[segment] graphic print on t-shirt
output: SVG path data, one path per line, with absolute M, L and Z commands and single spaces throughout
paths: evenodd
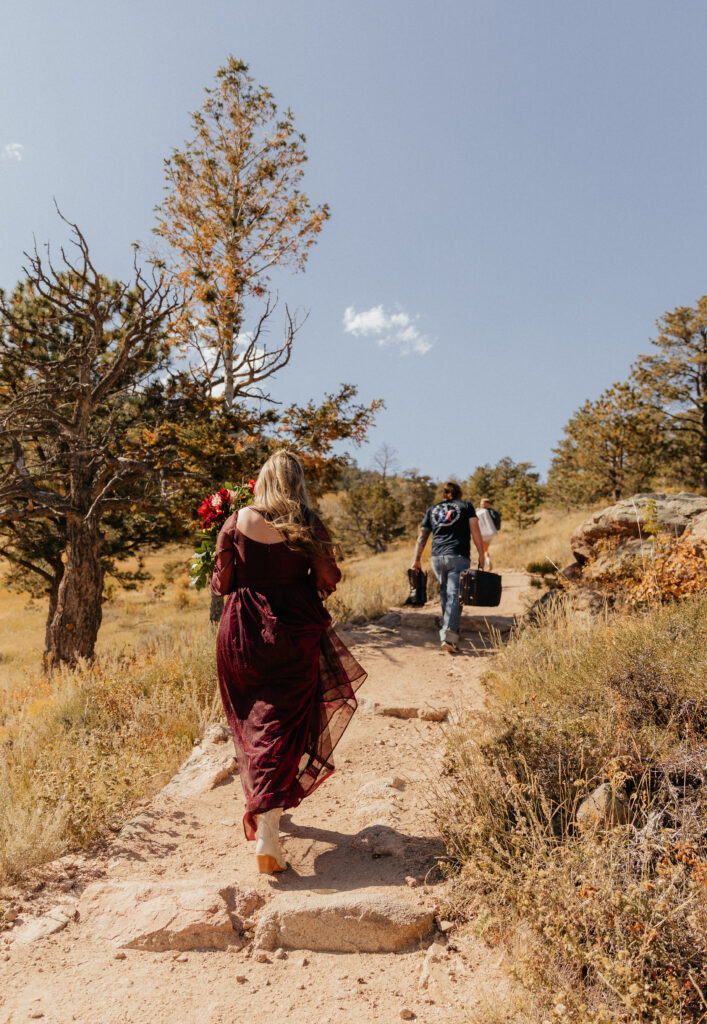
M 450 526 L 457 522 L 460 516 L 460 505 L 449 502 L 441 502 L 434 506 L 431 511 L 431 517 L 435 526 L 442 527 Z
M 432 555 L 461 555 L 468 558 L 470 551 L 470 519 L 476 516 L 476 511 L 470 502 L 459 500 L 444 500 L 428 508 L 422 521 L 421 527 L 432 532 Z

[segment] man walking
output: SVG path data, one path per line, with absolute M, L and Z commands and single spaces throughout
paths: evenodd
M 459 579 L 461 572 L 470 568 L 470 542 L 472 538 L 479 556 L 479 564 L 483 566 L 484 552 L 483 542 L 475 509 L 471 503 L 462 500 L 462 491 L 457 483 L 450 481 L 444 484 L 442 501 L 428 508 L 422 521 L 417 540 L 412 568 L 420 570 L 420 560 L 428 538 L 432 532 L 432 546 L 431 563 L 433 571 L 439 582 L 442 617 L 440 636 L 442 648 L 450 653 L 457 653 L 458 648 L 461 607 L 459 599 Z

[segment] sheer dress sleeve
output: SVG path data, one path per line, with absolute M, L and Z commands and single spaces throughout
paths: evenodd
M 224 524 L 217 538 L 215 553 L 215 569 L 212 575 L 211 584 L 211 590 L 215 595 L 225 597 L 233 590 L 234 582 L 234 539 L 235 517 L 230 517 Z
M 324 592 L 327 596 L 334 592 L 341 578 L 341 573 L 332 554 L 328 556 L 315 557 L 311 559 L 311 569 L 317 590 Z M 320 539 L 331 544 L 331 536 L 321 520 L 316 519 L 315 532 Z

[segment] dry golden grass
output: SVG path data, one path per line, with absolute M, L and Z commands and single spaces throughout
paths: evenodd
M 516 954 L 515 968 L 539 999 L 537 1021 L 585 1024 L 644 1021 L 691 1024 L 704 1020 L 703 983 L 707 973 L 707 755 L 707 594 L 648 612 L 590 620 L 559 609 L 538 626 L 523 630 L 495 656 L 485 679 L 495 699 L 493 711 L 470 719 L 449 733 L 448 766 L 436 803 L 439 826 L 458 870 L 452 901 L 458 915 L 483 922 L 488 935 L 498 942 L 525 925 L 534 933 Z M 577 806 L 588 793 L 605 781 L 627 801 L 628 823 L 589 832 L 576 826 Z
M 128 818 L 136 801 L 156 792 L 173 774 L 205 727 L 220 711 L 214 668 L 214 637 L 207 621 L 196 631 L 173 630 L 169 637 L 145 643 L 130 654 L 99 656 L 93 664 L 55 673 L 52 679 L 28 679 L 24 692 L 16 687 L 6 698 L 0 722 L 0 882 L 19 878 L 24 872 L 70 848 L 86 846 Z
M 405 600 L 408 593 L 406 572 L 412 561 L 414 541 L 393 544 L 383 553 L 372 555 L 363 554 L 349 558 L 341 563 L 343 577 L 335 593 L 328 601 L 328 606 L 335 622 L 362 622 L 378 617 Z
M 152 574 L 152 579 L 140 582 L 134 590 L 125 590 L 108 578 L 106 588 L 108 597 L 103 607 L 103 622 L 99 633 L 96 652 L 99 657 L 116 655 L 134 650 L 146 642 L 169 636 L 172 632 L 189 633 L 200 629 L 208 618 L 209 594 L 202 592 L 198 593 L 189 586 L 188 567 L 191 551 L 185 546 L 170 546 L 154 553 L 146 553 L 142 567 Z M 44 599 L 31 600 L 28 596 L 3 589 L 0 593 L 0 691 L 23 686 L 30 675 L 40 674 L 47 606 Z M 125 562 L 123 569 L 135 570 L 138 566 L 135 560 Z
M 145 553 L 142 566 L 153 578 L 139 583 L 135 590 L 125 590 L 109 579 L 107 583 L 108 598 L 103 609 L 103 621 L 97 642 L 97 655 L 106 656 L 134 650 L 145 642 L 169 635 L 173 630 L 186 633 L 200 629 L 208 614 L 209 596 L 207 592 L 197 592 L 189 586 L 188 572 L 191 550 L 188 546 L 171 546 L 154 553 Z M 336 622 L 365 621 L 385 613 L 391 606 L 400 604 L 406 597 L 406 572 L 412 560 L 414 536 L 377 555 L 359 554 L 342 562 L 343 581 L 328 605 Z M 46 603 L 5 589 L 0 594 L 0 690 L 24 685 L 27 675 L 39 673 L 46 617 Z M 570 536 L 589 511 L 562 513 L 555 510 L 543 510 L 537 525 L 520 532 L 505 524 L 492 546 L 493 566 L 499 571 L 526 566 L 529 562 L 550 559 L 562 568 L 571 561 Z M 429 590 L 431 599 L 436 593 L 436 584 L 430 571 Z M 137 561 L 132 560 L 124 564 L 125 569 L 138 569 Z M 422 565 L 429 570 L 429 542 Z
M 548 508 L 541 509 L 537 523 L 525 530 L 520 531 L 505 519 L 501 530 L 492 543 L 490 551 L 495 568 L 499 571 L 512 568 L 523 569 L 531 562 L 551 561 L 561 570 L 573 561 L 570 544 L 570 539 L 577 527 L 596 509 L 592 507 L 570 512 Z

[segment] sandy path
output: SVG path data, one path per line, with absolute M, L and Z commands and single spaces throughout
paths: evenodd
M 25 906 L 45 909 L 62 898 L 76 896 L 90 880 L 178 879 L 253 887 L 268 901 L 277 893 L 296 893 L 298 898 L 348 891 L 401 894 L 411 901 L 434 907 L 444 895 L 435 859 L 444 854 L 430 815 L 431 785 L 443 754 L 443 724 L 373 715 L 373 704 L 455 709 L 484 703 L 479 679 L 490 651 L 482 635 L 468 634 L 458 657 L 442 654 L 433 628 L 410 628 L 407 616 L 397 629 L 368 625 L 344 635 L 370 676 L 360 694 L 363 703 L 336 751 L 337 772 L 310 798 L 283 819 L 284 845 L 291 868 L 281 876 L 259 876 L 254 869 L 253 846 L 244 840 L 241 825 L 243 803 L 239 781 L 231 778 L 205 795 L 148 812 L 149 830 L 141 836 L 123 836 L 105 854 L 79 863 L 73 888 L 67 895 L 51 882 Z M 298 1024 L 396 1021 L 409 1009 L 418 1021 L 451 1024 L 470 1020 L 469 1011 L 505 987 L 498 958 L 470 936 L 451 934 L 424 990 L 418 984 L 426 949 L 390 954 L 330 953 L 289 950 L 286 958 L 257 963 L 250 945 L 240 950 L 153 953 L 130 949 L 116 957 L 116 947 L 93 939 L 89 921 L 78 920 L 49 938 L 24 946 L 14 943 L 0 950 L 0 1021 L 15 1024 L 37 1018 L 52 1024 L 212 1024 L 242 1020 Z M 506 573 L 501 616 L 520 613 L 528 587 L 523 573 Z M 366 782 L 396 775 L 405 782 L 403 790 L 390 790 L 383 799 L 357 795 Z M 387 844 L 398 855 L 382 855 L 364 836 L 373 822 L 382 823 Z M 405 879 L 418 878 L 421 883 L 412 888 Z

